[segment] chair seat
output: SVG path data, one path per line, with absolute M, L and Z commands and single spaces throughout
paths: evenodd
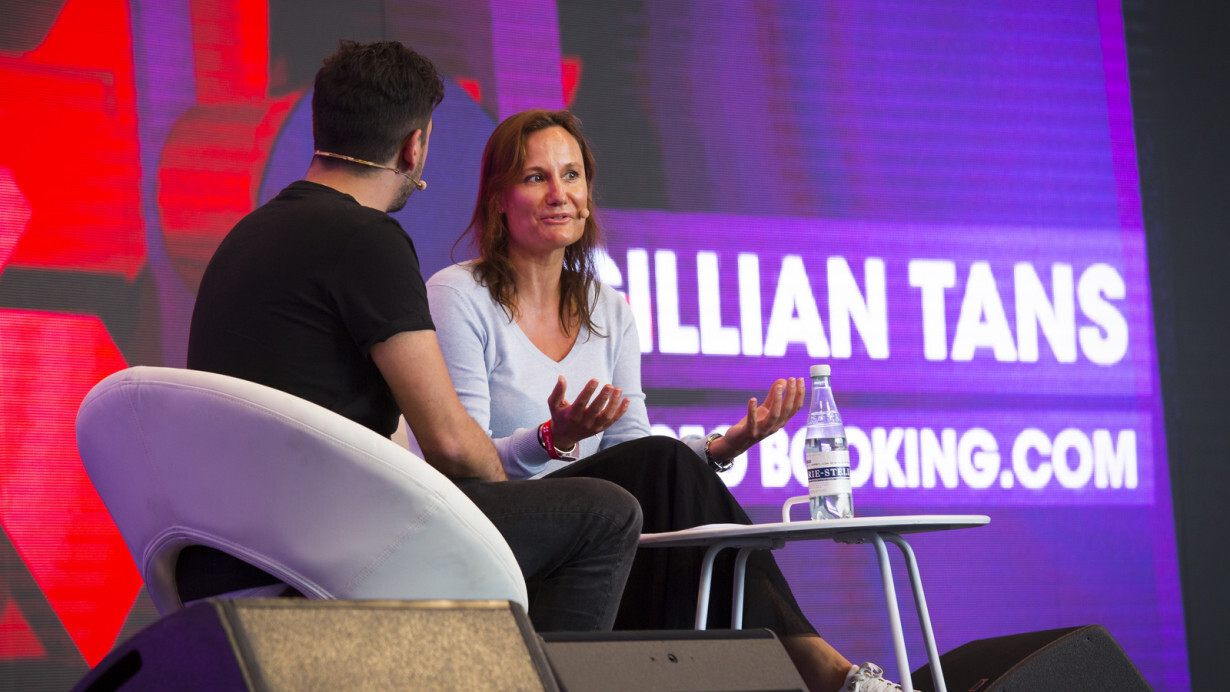
M 251 382 L 206 372 L 145 366 L 120 371 L 99 382 L 81 404 L 77 421 L 78 446 L 85 468 L 123 536 L 160 614 L 183 607 L 174 575 L 180 551 L 193 544 L 221 550 L 276 577 L 310 598 L 379 599 L 498 599 L 527 604 L 526 587 L 514 555 L 495 527 L 453 483 L 416 455 L 353 421 L 298 397 Z

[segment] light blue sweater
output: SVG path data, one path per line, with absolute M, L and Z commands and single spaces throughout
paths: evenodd
M 598 283 L 598 300 L 592 318 L 603 338 L 582 329 L 570 353 L 558 363 L 539 350 L 491 297 L 487 288 L 475 282 L 470 262 L 440 270 L 426 284 L 435 329 L 453 383 L 466 410 L 492 438 L 508 476 L 515 479 L 540 476 L 567 464 L 551 460 L 537 440 L 537 427 L 550 418 L 547 400 L 561 374 L 567 379 L 566 397 L 570 402 L 591 378 L 621 388 L 630 405 L 625 415 L 604 432 L 579 442 L 578 458 L 617 444 L 651 434 L 640 377 L 639 339 L 633 315 L 625 299 L 612 288 Z M 703 455 L 703 437 L 684 440 L 699 454 Z

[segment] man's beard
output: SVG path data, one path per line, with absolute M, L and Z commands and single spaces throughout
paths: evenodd
M 385 211 L 391 214 L 401 211 L 405 206 L 410 196 L 416 188 L 414 184 L 406 178 L 397 194 Z
M 413 181 L 403 175 L 403 183 L 397 194 L 389 206 L 386 210 L 387 213 L 395 213 L 401 211 L 405 206 L 410 196 L 418 188 Z M 416 180 L 420 179 L 424 167 L 421 163 L 414 171 L 410 171 L 408 174 Z

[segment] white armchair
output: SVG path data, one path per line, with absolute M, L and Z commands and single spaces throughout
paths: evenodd
M 490 521 L 442 474 L 397 444 L 327 409 L 272 388 L 217 374 L 159 367 L 133 367 L 100 381 L 82 402 L 77 419 L 77 442 L 86 470 L 124 538 L 160 614 L 183 608 L 175 574 L 180 551 L 194 545 L 217 549 L 276 577 L 311 599 L 478 599 L 511 600 L 528 607 L 526 586 L 513 553 Z

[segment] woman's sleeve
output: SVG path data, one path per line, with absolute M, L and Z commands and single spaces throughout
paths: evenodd
M 489 325 L 483 318 L 483 313 L 471 298 L 474 294 L 461 291 L 452 286 L 441 284 L 433 280 L 426 287 L 440 346 L 454 387 L 464 408 L 493 441 L 503 466 L 510 479 L 528 478 L 544 468 L 549 459 L 546 452 L 538 442 L 536 429 L 517 428 L 507 437 L 494 437 L 491 425 L 491 407 L 500 405 L 500 401 L 492 401 L 488 375 L 495 359 Z
M 605 449 L 626 441 L 642 438 L 651 435 L 644 394 L 641 384 L 641 356 L 638 330 L 630 309 L 620 296 L 611 289 L 607 288 L 611 295 L 607 298 L 614 301 L 612 312 L 618 317 L 610 321 L 613 326 L 608 338 L 613 339 L 612 350 L 614 361 L 612 365 L 612 385 L 622 388 L 624 397 L 630 400 L 629 410 L 603 434 L 598 448 Z

